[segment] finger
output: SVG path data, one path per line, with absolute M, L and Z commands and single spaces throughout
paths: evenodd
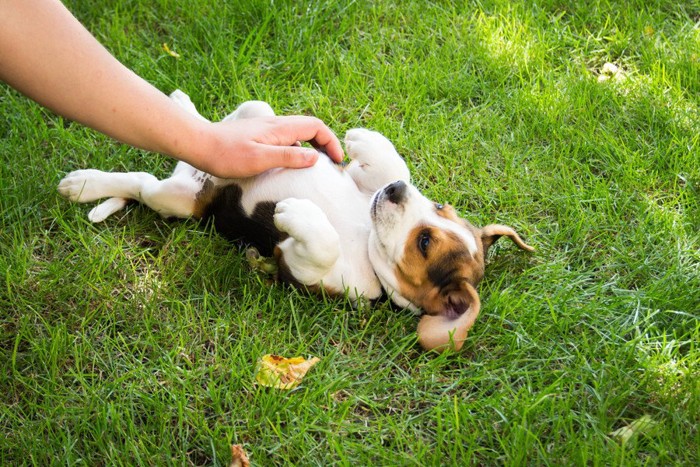
M 255 158 L 255 166 L 253 170 L 258 173 L 274 168 L 280 167 L 291 168 L 306 168 L 314 165 L 318 158 L 319 152 L 314 149 L 295 146 L 275 146 L 265 145 Z
M 273 130 L 274 135 L 277 139 L 277 142 L 269 141 L 263 141 L 267 143 L 288 146 L 293 144 L 298 141 L 303 141 L 310 142 L 316 147 L 326 152 L 331 159 L 336 162 L 341 162 L 344 157 L 344 153 L 340 142 L 336 136 L 323 122 L 316 118 L 303 116 L 288 116 L 284 117 L 277 117 L 274 122 L 275 126 Z
M 345 155 L 340 142 L 334 133 L 326 127 L 329 133 L 329 136 L 324 137 L 323 142 L 319 140 L 319 137 L 315 138 L 311 141 L 312 145 L 317 148 L 323 150 L 334 162 L 339 163 L 343 161 Z

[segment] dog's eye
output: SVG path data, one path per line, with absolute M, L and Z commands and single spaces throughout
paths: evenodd
M 424 257 L 426 257 L 428 249 L 430 244 L 431 238 L 429 231 L 423 231 L 418 237 L 417 243 L 419 251 L 421 252 Z
M 435 208 L 438 210 L 442 210 L 444 207 L 444 205 L 439 203 L 435 203 Z

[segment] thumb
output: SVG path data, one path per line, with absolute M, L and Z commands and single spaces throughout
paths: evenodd
M 306 168 L 314 165 L 318 159 L 319 155 L 318 151 L 314 149 L 296 146 L 286 146 L 284 147 L 279 147 L 274 156 L 268 160 L 271 167 L 300 168 Z

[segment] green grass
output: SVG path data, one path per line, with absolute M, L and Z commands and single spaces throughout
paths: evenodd
M 360 125 L 384 132 L 407 159 L 417 185 L 434 200 L 451 203 L 478 226 L 496 221 L 514 226 L 538 251 L 529 255 L 504 242 L 494 249 L 481 290 L 484 309 L 461 353 L 436 357 L 421 352 L 415 343 L 415 317 L 384 304 L 354 311 L 344 300 L 319 299 L 276 285 L 249 269 L 240 253 L 206 227 L 193 221 L 165 221 L 139 206 L 96 226 L 85 220 L 88 208 L 63 201 L 54 189 L 62 176 L 73 169 L 144 170 L 164 177 L 175 164 L 167 158 L 131 149 L 49 113 L 3 85 L 0 89 L 0 272 L 0 464 L 130 465 L 135 464 L 227 465 L 230 444 L 242 443 L 255 465 L 495 465 L 698 465 L 700 440 L 700 109 L 700 4 L 696 1 L 571 2 L 550 0 L 529 4 L 507 1 L 457 2 L 133 1 L 69 1 L 69 7 L 119 59 L 165 92 L 182 87 L 208 118 L 220 118 L 245 99 L 265 99 L 280 113 L 317 114 L 339 134 Z M 285 393 L 254 384 L 255 361 L 265 353 L 322 357 L 299 388 Z M 648 413 L 660 425 L 623 445 L 608 434 Z M 598 83 L 598 73 L 606 61 L 623 67 L 627 80 Z M 177 60 L 162 51 L 163 42 L 182 56 Z

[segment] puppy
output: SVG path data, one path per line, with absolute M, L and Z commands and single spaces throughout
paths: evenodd
M 476 287 L 484 274 L 484 262 L 488 248 L 501 236 L 507 236 L 522 250 L 533 251 L 511 227 L 493 224 L 479 229 L 458 216 L 452 207 L 430 201 L 411 184 L 407 166 L 390 141 L 379 133 L 363 129 L 352 129 L 345 136 L 345 146 L 351 162 L 344 168 L 335 165 L 326 157 L 320 157 L 314 166 L 306 169 L 272 169 L 256 177 L 241 179 L 221 179 L 200 171 L 180 161 L 169 179 L 161 180 L 142 172 L 112 173 L 95 170 L 78 170 L 67 175 L 59 184 L 58 191 L 72 201 L 84 203 L 107 198 L 87 215 L 92 222 L 99 222 L 123 208 L 131 200 L 142 202 L 165 217 L 212 218 L 218 232 L 230 239 L 253 245 L 264 255 L 277 258 L 279 280 L 334 295 L 347 295 L 352 301 L 377 299 L 385 291 L 395 304 L 423 314 L 417 329 L 419 343 L 427 350 L 460 349 L 480 310 L 480 302 Z M 270 105 L 252 100 L 241 105 L 226 120 L 275 115 Z M 201 118 L 188 96 L 178 89 L 170 97 L 193 114 Z

